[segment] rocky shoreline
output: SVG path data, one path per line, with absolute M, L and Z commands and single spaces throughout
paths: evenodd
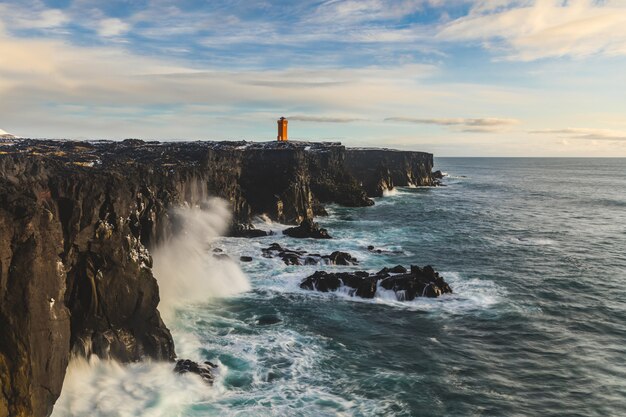
M 395 186 L 436 185 L 438 180 L 432 175 L 433 154 L 383 149 L 349 149 L 338 143 L 274 142 L 188 142 L 164 143 L 135 140 L 90 142 L 22 139 L 0 143 L 0 339 L 0 416 L 48 416 L 61 389 L 70 353 L 91 354 L 126 362 L 148 358 L 173 361 L 176 357 L 172 338 L 158 311 L 159 290 L 151 269 L 150 250 L 162 240 L 172 226 L 168 213 L 169 207 L 200 204 L 213 195 L 228 200 L 233 213 L 232 235 L 250 237 L 264 235 L 250 225 L 254 216 L 265 215 L 278 222 L 309 227 L 314 216 L 325 214 L 324 204 L 333 203 L 356 207 L 372 205 L 372 198 Z M 320 263 L 335 256 L 333 262 L 349 262 L 336 253 L 319 259 Z

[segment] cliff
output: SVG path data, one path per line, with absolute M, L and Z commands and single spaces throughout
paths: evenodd
M 384 189 L 399 185 L 431 185 L 432 155 L 418 152 L 348 149 L 337 143 L 297 143 L 203 142 L 164 143 L 129 140 L 121 142 L 99 141 L 89 142 L 18 140 L 0 144 L 0 416 L 44 416 L 49 414 L 61 388 L 70 353 L 94 354 L 127 362 L 147 357 L 170 361 L 176 357 L 172 339 L 158 312 L 159 295 L 157 283 L 152 274 L 150 251 L 169 229 L 167 208 L 183 204 L 197 205 L 209 196 L 220 196 L 230 203 L 234 216 L 233 231 L 248 227 L 253 216 L 263 214 L 283 223 L 296 223 L 324 212 L 323 204 L 332 202 L 352 206 L 364 206 L 374 204 L 367 196 L 379 196 Z
M 437 185 L 436 179 L 432 177 L 431 173 L 433 165 L 433 155 L 428 153 L 402 151 L 390 149 L 364 148 L 346 149 L 346 169 L 356 178 L 369 196 L 378 197 L 382 196 L 385 190 L 390 190 L 398 186 L 432 186 Z

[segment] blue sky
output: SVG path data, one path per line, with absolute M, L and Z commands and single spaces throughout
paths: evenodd
M 339 140 L 349 146 L 382 146 L 430 151 L 440 156 L 626 156 L 626 0 L 398 0 L 236 1 L 64 0 L 0 1 L 0 128 L 23 137 L 185 139 L 275 140 L 276 118 L 283 116 L 290 118 L 290 137 L 313 140 Z

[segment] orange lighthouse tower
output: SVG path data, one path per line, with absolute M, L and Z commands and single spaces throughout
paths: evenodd
M 287 130 L 288 120 L 284 117 L 282 117 L 277 121 L 278 125 L 278 133 L 277 140 L 282 142 L 283 141 L 287 141 L 288 139 L 288 135 Z

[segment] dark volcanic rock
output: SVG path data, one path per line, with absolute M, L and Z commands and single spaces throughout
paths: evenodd
M 310 219 L 306 219 L 301 222 L 299 226 L 286 229 L 283 232 L 283 234 L 296 238 L 304 238 L 327 239 L 331 238 L 326 229 L 320 228 L 318 224 L 314 222 Z
M 228 234 L 230 237 L 251 238 L 264 237 L 273 233 L 261 230 L 245 225 L 240 224 L 236 224 L 231 228 Z
M 355 265 L 358 263 L 356 258 L 345 252 L 336 251 L 327 256 L 322 257 L 329 260 L 331 265 Z
M 433 165 L 433 155 L 429 153 L 417 152 L 406 152 L 388 149 L 360 148 L 346 149 L 345 167 L 356 179 L 370 197 L 382 197 L 384 190 L 390 190 L 398 186 L 425 186 L 436 185 L 431 173 Z
M 256 321 L 256 324 L 260 326 L 266 326 L 276 324 L 282 322 L 282 320 L 278 315 L 274 314 L 266 314 L 258 317 Z
M 367 250 L 373 253 L 382 254 L 382 253 L 401 254 L 404 252 L 396 250 L 391 250 L 376 248 L 373 246 L 371 245 L 367 247 Z
M 273 243 L 267 248 L 262 249 L 263 255 L 264 257 L 269 258 L 276 256 L 281 258 L 286 265 L 316 265 L 320 264 L 333 265 L 354 265 L 358 264 L 358 260 L 350 254 L 345 252 L 335 251 L 329 255 L 309 254 L 305 251 L 301 250 L 292 250 L 284 248 L 279 243 Z
M 382 275 L 392 273 L 405 273 L 408 271 L 405 267 L 401 265 L 397 265 L 397 266 L 390 268 L 385 267 L 380 271 L 376 274 L 378 275 Z
M 354 206 L 372 205 L 366 194 L 379 183 L 426 180 L 421 169 L 432 169 L 432 156 L 415 152 L 383 152 L 377 158 L 374 152 L 351 152 L 339 143 L 178 142 L 174 143 L 146 142 L 134 139 L 121 142 L 30 140 L 26 139 L 0 145 L 0 386 L 0 416 L 43 416 L 49 414 L 59 393 L 71 351 L 84 354 L 91 353 L 125 362 L 151 358 L 168 361 L 175 357 L 173 341 L 157 310 L 159 294 L 149 250 L 159 243 L 173 226 L 167 209 L 183 204 L 199 206 L 210 196 L 217 196 L 229 201 L 233 214 L 233 229 L 246 236 L 260 236 L 266 233 L 248 228 L 254 215 L 266 214 L 270 219 L 289 224 L 305 224 L 293 233 L 308 237 L 329 238 L 323 229 L 314 229 L 313 214 L 324 212 L 323 204 L 332 202 Z M 350 262 L 350 258 L 335 254 L 334 263 Z M 315 256 L 307 255 L 302 262 L 315 262 Z M 376 172 L 365 169 L 375 161 Z
M 209 384 L 213 384 L 214 378 L 212 370 L 218 366 L 206 360 L 202 365 L 188 359 L 183 360 L 178 360 L 173 371 L 179 374 L 192 373 L 200 376 L 203 380 Z
M 374 275 L 364 271 L 350 272 L 328 273 L 324 271 L 318 271 L 301 282 L 300 287 L 304 289 L 315 290 L 323 292 L 336 291 L 342 286 L 348 287 L 350 295 L 366 298 L 374 298 L 379 285 L 386 290 L 394 290 L 399 301 L 409 301 L 419 297 L 437 297 L 443 294 L 452 293 L 452 290 L 439 274 L 430 266 L 422 268 L 412 265 L 409 273 L 402 265 L 391 268 L 385 268 Z

